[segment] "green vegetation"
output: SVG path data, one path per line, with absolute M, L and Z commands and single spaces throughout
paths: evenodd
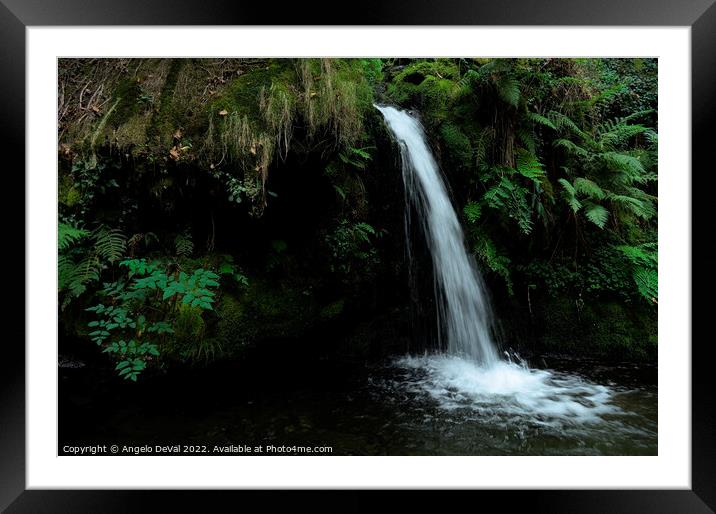
M 411 62 L 397 72 L 386 90 L 389 100 L 419 109 L 428 130 L 437 137 L 445 168 L 458 191 L 473 251 L 485 267 L 503 278 L 510 293 L 526 295 L 528 290 L 595 299 L 615 294 L 626 302 L 657 303 L 656 204 L 657 155 L 656 110 L 656 62 L 651 60 L 595 59 L 439 59 Z M 624 275 L 634 278 L 624 282 Z
M 657 63 L 650 59 L 439 59 L 65 59 L 59 64 L 59 149 L 58 290 L 61 327 L 68 341 L 92 341 L 111 359 L 118 375 L 133 381 L 151 369 L 241 355 L 249 347 L 274 338 L 298 338 L 320 327 L 343 324 L 346 342 L 352 327 L 383 326 L 410 301 L 404 249 L 403 194 L 396 152 L 372 103 L 391 103 L 418 111 L 447 178 L 473 254 L 481 266 L 498 305 L 497 313 L 532 327 L 533 338 L 523 343 L 532 349 L 653 359 L 658 295 L 657 220 Z

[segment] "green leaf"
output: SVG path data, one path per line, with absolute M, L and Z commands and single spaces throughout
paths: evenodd
M 576 197 L 576 191 L 572 184 L 565 179 L 561 178 L 557 180 L 563 186 L 563 197 L 567 202 L 572 209 L 574 213 L 578 212 L 582 205 Z
M 590 221 L 596 225 L 601 229 L 603 229 L 608 219 L 609 214 L 607 210 L 602 206 L 597 204 L 593 204 L 589 203 L 585 208 L 585 215 Z
M 520 98 L 520 92 L 519 81 L 515 78 L 509 75 L 502 75 L 496 82 L 497 91 L 500 98 L 507 103 L 517 108 Z
M 546 117 L 537 113 L 529 112 L 527 114 L 527 118 L 536 123 L 547 127 L 553 130 L 557 130 L 556 126 L 551 120 Z
M 591 198 L 599 200 L 606 198 L 606 194 L 596 183 L 591 180 L 581 177 L 574 179 L 574 190 Z
M 543 166 L 536 157 L 529 152 L 522 149 L 517 150 L 517 171 L 522 175 L 532 180 L 537 183 L 540 183 L 545 176 L 545 172 Z
M 85 237 L 90 234 L 88 231 L 65 223 L 58 223 L 58 250 L 65 250 Z
M 480 218 L 482 211 L 482 207 L 480 203 L 474 202 L 468 202 L 463 209 L 463 212 L 468 222 L 474 223 Z

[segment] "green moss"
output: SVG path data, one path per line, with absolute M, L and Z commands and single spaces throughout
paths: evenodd
M 147 138 L 147 131 L 149 120 L 148 116 L 140 113 L 131 117 L 128 121 L 118 127 L 114 134 L 116 144 L 121 148 L 141 145 L 145 143 Z
M 656 312 L 647 308 L 615 302 L 599 302 L 593 301 L 580 306 L 580 302 L 565 298 L 544 299 L 537 311 L 537 317 L 541 319 L 543 327 L 541 342 L 543 349 L 549 352 L 588 355 L 611 359 L 636 360 L 655 360 L 657 350 L 657 333 Z
M 290 85 L 296 83 L 296 75 L 294 67 L 289 60 L 272 60 L 270 64 L 264 67 L 253 69 L 236 78 L 216 100 L 210 104 L 210 115 L 218 120 L 220 111 L 224 110 L 230 113 L 234 112 L 242 116 L 247 116 L 250 121 L 256 124 L 256 128 L 263 126 L 263 118 L 260 106 L 260 95 L 262 91 L 270 89 L 273 83 L 278 88 L 287 91 Z
M 218 320 L 210 335 L 220 341 L 226 355 L 236 355 L 249 345 L 269 339 L 299 337 L 319 319 L 319 313 L 310 296 L 300 285 L 279 285 L 274 282 L 251 276 L 248 288 L 240 296 L 224 292 L 216 311 Z
M 436 59 L 434 60 L 421 60 L 404 67 L 388 84 L 386 93 L 392 101 L 402 105 L 417 105 L 421 107 L 424 115 L 429 118 L 443 119 L 445 111 L 448 107 L 456 91 L 456 81 L 460 73 L 453 59 Z
M 182 125 L 183 110 L 176 106 L 173 94 L 176 88 L 179 74 L 187 59 L 173 59 L 169 67 L 169 71 L 162 87 L 159 99 L 159 105 L 154 114 L 147 130 L 147 137 L 154 139 L 162 146 L 168 146 L 172 139 L 172 135 L 177 128 Z
M 204 336 L 205 324 L 202 314 L 202 309 L 198 307 L 194 307 L 182 304 L 179 304 L 177 318 L 175 324 L 175 336 L 177 340 L 184 341 L 194 341 Z
M 59 203 L 69 207 L 76 205 L 81 199 L 81 192 L 74 184 L 71 176 L 65 174 L 61 174 L 58 184 L 58 199 Z
M 130 77 L 121 79 L 114 90 L 112 103 L 117 105 L 107 117 L 107 125 L 115 129 L 120 126 L 133 116 L 138 113 L 140 109 L 139 98 L 141 94 L 141 89 L 136 78 Z

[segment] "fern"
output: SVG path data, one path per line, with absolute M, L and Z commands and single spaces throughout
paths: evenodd
M 487 203 L 489 207 L 499 210 L 506 211 L 509 217 L 515 220 L 523 233 L 528 235 L 532 229 L 531 211 L 527 201 L 528 191 L 511 180 L 506 176 L 502 176 L 499 183 L 492 187 L 484 194 L 483 198 Z M 515 170 L 508 168 L 496 168 L 504 173 L 515 173 Z
M 95 249 L 98 255 L 109 262 L 114 263 L 123 257 L 126 251 L 126 236 L 118 229 L 111 229 L 101 224 L 92 234 L 95 241 Z
M 517 171 L 522 175 L 539 184 L 545 177 L 545 172 L 543 168 L 543 164 L 531 153 L 521 149 L 517 151 Z
M 633 125 L 623 124 L 620 120 L 615 121 L 607 121 L 604 125 L 597 128 L 597 135 L 599 143 L 606 148 L 616 148 L 627 143 L 634 136 L 647 132 L 649 129 L 641 125 Z
M 145 233 L 137 233 L 133 235 L 128 239 L 126 244 L 127 248 L 131 254 L 136 248 L 139 244 L 143 242 L 144 246 L 147 247 L 153 242 L 158 242 L 158 237 L 152 232 Z
M 589 152 L 585 149 L 579 146 L 568 139 L 561 138 L 554 141 L 554 145 L 556 146 L 565 148 L 568 152 L 580 157 L 586 158 L 589 157 Z
M 606 194 L 596 183 L 591 180 L 581 177 L 575 179 L 573 183 L 573 187 L 575 191 L 593 199 L 602 200 L 606 198 Z
M 62 251 L 67 249 L 88 235 L 89 235 L 89 231 L 68 224 L 59 222 L 58 227 L 58 249 Z
M 572 119 L 565 115 L 556 111 L 551 111 L 548 115 L 556 129 L 562 131 L 567 131 L 577 135 L 581 138 L 585 138 L 586 136 L 585 132 L 580 129 Z
M 183 234 L 177 235 L 175 239 L 175 251 L 177 256 L 189 256 L 193 253 L 194 249 L 194 244 L 191 237 L 190 233 L 188 231 Z
M 563 187 L 562 195 L 567 203 L 571 208 L 575 214 L 580 210 L 582 206 L 581 202 L 577 199 L 576 190 L 570 182 L 563 178 L 558 179 L 558 181 Z
M 547 127 L 553 130 L 557 130 L 557 126 L 548 118 L 537 113 L 531 112 L 526 113 L 526 118 L 537 124 Z
M 633 272 L 633 278 L 637 286 L 639 293 L 646 299 L 656 303 L 658 302 L 658 273 L 656 270 L 648 268 L 636 268 Z
M 96 255 L 92 254 L 78 263 L 73 262 L 68 256 L 60 256 L 58 260 L 58 288 L 60 292 L 66 292 L 69 294 L 63 299 L 62 306 L 63 308 L 67 306 L 72 298 L 77 298 L 85 292 L 88 284 L 98 280 L 101 272 L 101 265 Z
M 372 157 L 366 150 L 372 149 L 373 147 L 359 148 L 348 146 L 346 150 L 339 152 L 338 156 L 343 163 L 350 165 L 362 170 L 366 168 L 368 163 Z
M 608 219 L 609 214 L 607 210 L 601 205 L 589 202 L 590 203 L 585 204 L 585 215 L 590 221 L 596 225 L 601 229 L 603 229 Z
M 613 151 L 611 152 L 605 152 L 597 155 L 614 171 L 618 171 L 623 172 L 622 177 L 622 181 L 629 182 L 645 182 L 645 170 L 640 160 L 630 155 Z
M 354 225 L 354 233 L 357 238 L 367 243 L 371 242 L 370 241 L 369 235 L 374 236 L 376 235 L 376 231 L 371 225 L 367 223 L 361 222 Z
M 657 251 L 657 247 L 655 243 L 647 243 L 637 246 L 622 245 L 615 247 L 632 263 L 641 266 L 656 267 L 658 263 Z
M 494 139 L 495 135 L 495 129 L 491 127 L 488 127 L 481 130 L 473 145 L 476 163 L 478 166 L 486 160 L 488 148 Z
M 537 146 L 538 144 L 531 127 L 519 126 L 515 131 L 519 141 L 524 145 L 528 152 L 534 155 L 537 151 Z
M 476 231 L 474 234 L 476 242 L 473 248 L 474 253 L 488 269 L 501 276 L 505 281 L 509 294 L 513 295 L 513 284 L 509 267 L 511 263 L 510 259 L 499 252 L 494 242 L 483 231 Z
M 652 303 L 658 303 L 658 260 L 657 247 L 656 243 L 646 243 L 641 245 L 635 246 L 624 245 L 615 247 L 627 258 L 632 267 L 632 276 L 638 292 L 643 298 Z
M 642 200 L 626 195 L 612 194 L 610 193 L 607 197 L 610 202 L 631 213 L 640 218 L 647 220 L 651 219 L 655 214 L 656 212 L 651 202 Z
M 463 212 L 466 218 L 469 223 L 475 223 L 479 219 L 481 215 L 482 207 L 480 203 L 472 202 L 467 203 L 463 209 Z

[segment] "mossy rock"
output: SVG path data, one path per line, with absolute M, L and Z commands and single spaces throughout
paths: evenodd
M 615 301 L 591 301 L 583 305 L 579 302 L 568 298 L 558 298 L 545 301 L 537 311 L 538 323 L 542 325 L 542 334 L 539 342 L 542 349 L 548 352 L 591 356 L 619 360 L 633 360 L 638 361 L 655 360 L 657 351 L 657 313 L 647 306 L 620 303 Z
M 220 111 L 234 112 L 240 115 L 245 115 L 252 121 L 260 124 L 263 120 L 259 104 L 259 100 L 262 89 L 268 89 L 274 84 L 278 87 L 287 89 L 297 81 L 294 67 L 289 60 L 275 60 L 268 65 L 255 68 L 248 72 L 244 73 L 232 81 L 216 100 L 211 103 L 209 107 L 210 116 L 217 116 Z

